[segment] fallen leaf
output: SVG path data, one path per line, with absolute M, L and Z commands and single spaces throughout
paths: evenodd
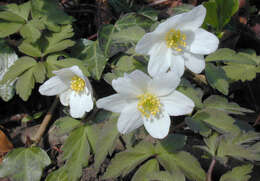
M 11 143 L 3 131 L 0 130 L 0 153 L 4 153 L 8 152 L 13 148 L 13 144 Z

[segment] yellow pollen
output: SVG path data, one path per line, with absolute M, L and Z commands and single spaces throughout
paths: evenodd
M 149 93 L 145 93 L 145 94 L 138 96 L 138 100 L 139 99 L 137 107 L 140 112 L 141 112 L 142 116 L 144 116 L 148 118 L 152 115 L 153 116 L 155 116 L 158 112 L 159 114 L 161 104 L 157 96 L 154 95 Z
M 71 80 L 71 83 L 70 88 L 75 91 L 78 92 L 83 91 L 85 86 L 85 81 L 81 78 L 77 76 L 73 76 Z
M 186 35 L 180 32 L 180 30 L 171 29 L 168 33 L 167 31 L 165 38 L 167 47 L 170 48 L 171 48 L 179 52 L 183 50 L 182 47 L 186 47 L 186 41 L 185 43 L 186 37 Z

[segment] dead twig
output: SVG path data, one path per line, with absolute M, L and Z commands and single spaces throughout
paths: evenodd
M 59 97 L 56 97 L 50 108 L 44 118 L 42 122 L 33 139 L 32 139 L 34 142 L 34 144 L 38 144 L 40 141 L 52 117 L 53 113 L 55 109 L 59 99 L 57 98 Z

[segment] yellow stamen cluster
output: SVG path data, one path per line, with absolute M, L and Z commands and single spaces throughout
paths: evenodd
M 137 107 L 140 112 L 141 112 L 142 116 L 144 116 L 148 118 L 152 115 L 155 116 L 160 110 L 160 102 L 157 96 L 154 95 L 150 93 L 145 93 L 145 94 L 138 96 L 139 102 L 138 100 L 138 105 Z
M 171 29 L 168 33 L 167 31 L 165 38 L 167 47 L 170 48 L 174 49 L 175 50 L 180 52 L 181 50 L 182 52 L 182 48 L 180 47 L 186 47 L 186 41 L 185 43 L 186 37 L 186 35 L 180 32 L 180 30 Z
M 78 92 L 83 91 L 85 86 L 85 81 L 81 78 L 77 76 L 73 76 L 71 80 L 70 88 L 75 91 Z

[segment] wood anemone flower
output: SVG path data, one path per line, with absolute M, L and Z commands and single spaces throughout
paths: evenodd
M 52 72 L 57 76 L 53 76 L 42 85 L 40 86 L 39 91 L 42 95 L 52 96 L 55 95 L 59 95 L 60 101 L 64 106 L 70 106 L 70 115 L 75 118 L 80 118 L 84 116 L 85 112 L 89 112 L 93 107 L 92 88 L 90 83 L 87 77 L 83 75 L 82 71 L 80 70 L 78 66 L 71 66 L 73 67 L 65 68 Z
M 179 76 L 182 76 L 184 72 L 184 68 L 186 67 L 190 70 L 195 73 L 200 73 L 205 69 L 205 64 L 204 55 L 209 54 L 215 51 L 218 47 L 219 43 L 219 39 L 213 34 L 199 27 L 202 25 L 206 15 L 206 11 L 205 6 L 201 5 L 194 8 L 190 11 L 186 13 L 179 14 L 171 17 L 162 23 L 152 32 L 145 34 L 140 41 L 136 44 L 136 51 L 137 53 L 150 55 L 150 59 L 148 65 L 148 72 L 151 76 L 155 76 L 160 73 L 165 72 L 170 68 L 179 73 Z
M 117 92 L 116 94 L 100 99 L 96 103 L 98 108 L 102 108 L 113 112 L 120 113 L 120 116 L 118 120 L 117 125 L 119 132 L 124 134 L 132 131 L 143 125 L 148 132 L 152 137 L 161 139 L 167 136 L 169 131 L 171 121 L 169 116 L 177 116 L 191 113 L 194 107 L 194 102 L 189 98 L 175 89 L 179 85 L 180 79 L 177 73 L 172 71 L 167 73 L 163 73 L 156 77 L 152 78 L 141 71 L 136 70 L 131 73 L 112 81 L 112 86 Z

